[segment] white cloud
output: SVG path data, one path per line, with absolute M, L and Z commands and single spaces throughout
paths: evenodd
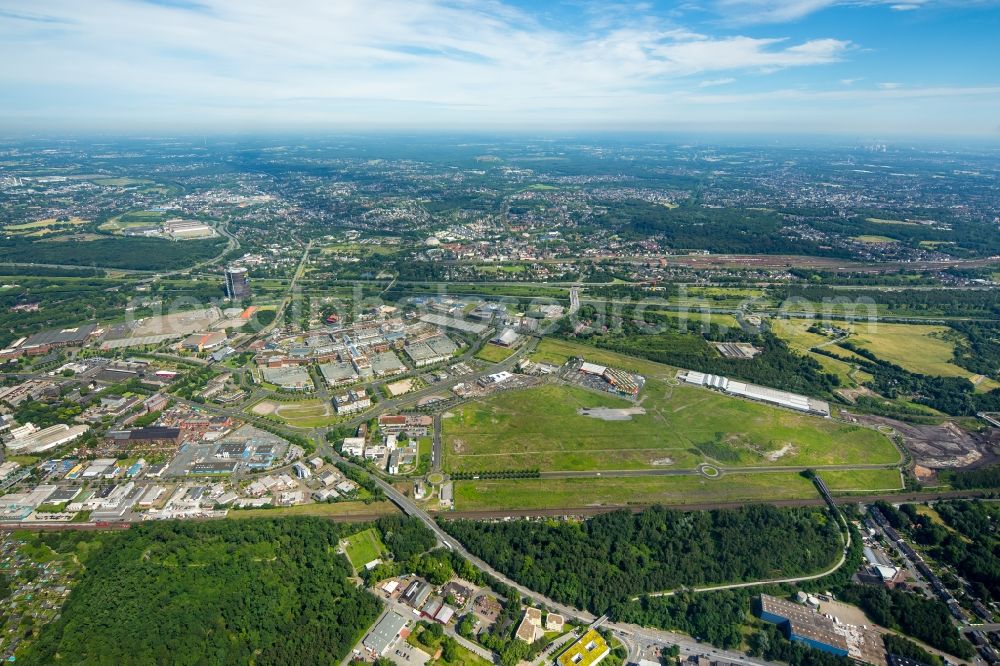
M 395 115 L 402 106 L 487 110 L 496 115 L 540 109 L 571 109 L 578 114 L 582 99 L 595 112 L 626 104 L 639 93 L 687 76 L 744 71 L 766 72 L 831 63 L 843 57 L 850 44 L 831 38 L 792 43 L 783 38 L 712 37 L 640 12 L 612 23 L 605 16 L 595 23 L 558 29 L 542 24 L 538 18 L 497 2 L 433 0 L 300 0 L 291 11 L 270 0 L 204 0 L 189 2 L 106 0 L 50 0 L 45 13 L 58 23 L 43 26 L 0 11 L 0 55 L 5 63 L 0 85 L 47 90 L 61 103 L 85 111 L 88 104 L 105 105 L 111 114 L 154 107 L 157 113 L 180 113 L 182 109 L 238 108 L 240 113 L 302 110 L 302 114 L 356 114 L 368 106 L 372 115 Z M 21 13 L 33 3 L 19 1 L 12 12 Z
M 877 88 L 842 90 L 782 89 L 750 93 L 727 94 L 713 93 L 687 94 L 684 101 L 700 104 L 720 105 L 741 104 L 766 101 L 770 102 L 809 101 L 873 101 L 927 99 L 946 99 L 964 97 L 1000 97 L 1000 86 L 908 87 L 899 86 L 886 88 L 881 86 Z
M 0 0 L 0 86 L 4 91 L 0 122 L 5 127 L 90 121 L 113 129 L 132 124 L 171 128 L 201 125 L 228 129 L 375 126 L 652 126 L 709 119 L 708 109 L 740 126 L 754 117 L 783 126 L 790 119 L 820 117 L 812 102 L 823 100 L 822 113 L 834 114 L 839 99 L 841 113 L 861 113 L 867 106 L 924 95 L 976 98 L 984 106 L 993 99 L 980 89 L 887 89 L 853 86 L 858 79 L 842 79 L 843 90 L 823 91 L 791 89 L 726 95 L 725 86 L 738 80 L 762 87 L 774 71 L 820 67 L 845 60 L 860 50 L 853 43 L 820 35 L 794 41 L 778 30 L 750 36 L 731 29 L 722 34 L 703 25 L 682 25 L 675 16 L 623 5 L 582 13 L 580 23 L 567 25 L 545 14 L 516 9 L 498 0 L 297 0 L 292 11 L 269 0 L 49 0 L 42 11 L 31 0 Z M 801 16 L 838 0 L 722 0 L 730 5 L 754 5 L 774 16 Z M 934 117 L 958 118 L 951 112 Z
M 698 85 L 699 88 L 703 88 L 720 86 L 725 85 L 732 83 L 736 81 L 736 79 L 729 77 L 725 78 L 715 79 L 701 81 Z
M 715 0 L 714 10 L 729 23 L 741 25 L 779 23 L 796 21 L 816 12 L 836 6 L 858 7 L 881 6 L 897 11 L 912 11 L 926 7 L 987 6 L 997 6 L 997 0 Z
M 793 21 L 812 13 L 831 6 L 837 4 L 837 0 L 718 0 L 717 4 L 719 13 L 729 20 L 738 23 L 775 23 Z

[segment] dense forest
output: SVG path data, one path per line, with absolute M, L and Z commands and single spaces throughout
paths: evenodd
M 993 322 L 969 321 L 950 322 L 951 327 L 964 336 L 965 342 L 958 345 L 955 352 L 954 362 L 958 365 L 976 373 L 991 376 L 1000 375 L 1000 324 Z M 1000 297 L 992 291 L 997 302 L 1000 309 Z
M 970 469 L 955 469 L 941 470 L 940 479 L 957 489 L 1000 488 L 1000 465 L 991 465 L 985 467 Z
M 748 591 L 736 589 L 716 592 L 654 597 L 643 596 L 636 602 L 623 604 L 612 611 L 617 621 L 647 626 L 664 627 L 682 631 L 719 647 L 736 649 L 742 641 L 744 625 L 748 622 L 751 596 Z
M 818 285 L 814 286 L 795 285 L 775 294 L 782 299 L 782 306 L 794 310 L 799 309 L 794 302 L 788 303 L 789 299 L 809 301 L 818 312 L 824 311 L 824 304 L 832 307 L 835 314 L 840 304 L 860 304 L 859 313 L 865 313 L 864 305 L 873 303 L 883 306 L 882 310 L 897 314 L 918 317 L 957 316 L 994 318 L 1000 317 L 1000 301 L 993 290 L 979 289 L 958 290 L 950 289 L 854 290 Z
M 840 551 L 841 538 L 838 526 L 823 509 L 780 509 L 765 505 L 754 505 L 736 509 L 684 513 L 655 506 L 636 515 L 622 510 L 579 522 L 549 522 L 514 521 L 499 523 L 460 520 L 441 523 L 472 552 L 512 579 L 559 601 L 601 613 L 631 596 L 683 587 L 817 572 L 833 563 Z
M 643 202 L 616 202 L 608 202 L 608 211 L 595 220 L 603 227 L 617 229 L 627 238 L 663 237 L 672 249 L 701 249 L 720 253 L 785 254 L 847 257 L 848 251 L 801 238 L 786 231 L 787 225 L 780 215 L 769 211 L 745 209 L 684 206 L 672 209 L 658 204 Z
M 347 580 L 352 570 L 344 557 L 335 553 L 338 540 L 356 527 L 308 517 L 277 520 L 143 523 L 119 534 L 66 532 L 44 534 L 42 539 L 57 552 L 75 551 L 82 555 L 85 571 L 70 595 L 59 619 L 47 627 L 18 663 L 47 665 L 62 663 L 111 664 L 338 664 L 380 612 L 380 601 Z M 91 541 L 103 541 L 102 547 L 92 548 Z
M 107 237 L 102 239 L 77 242 L 32 241 L 18 238 L 0 238 L 0 261 L 9 262 L 89 266 L 141 270 L 169 270 L 187 267 L 214 257 L 221 253 L 226 243 L 226 239 L 172 241 L 164 239 Z
M 431 549 L 436 545 L 436 539 L 433 533 L 419 520 L 399 515 L 390 515 L 379 518 L 376 522 L 376 526 L 382 534 L 383 541 L 390 551 L 396 561 L 404 561 Z
M 912 641 L 895 634 L 887 633 L 883 635 L 883 640 L 887 653 L 908 659 L 927 666 L 944 666 L 944 661 L 939 655 L 931 653 Z

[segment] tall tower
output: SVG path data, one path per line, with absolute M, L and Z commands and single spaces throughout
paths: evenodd
M 225 273 L 225 288 L 227 297 L 231 300 L 240 300 L 250 295 L 250 291 L 246 268 L 228 267 Z

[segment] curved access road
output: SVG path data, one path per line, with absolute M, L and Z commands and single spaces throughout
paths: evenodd
M 512 580 L 481 559 L 471 553 L 458 541 L 448 534 L 424 511 L 397 489 L 377 476 L 369 474 L 390 500 L 400 508 L 404 513 L 420 520 L 433 532 L 440 543 L 460 555 L 477 568 L 516 590 L 527 600 L 536 605 L 544 606 L 566 617 L 588 625 L 600 624 L 609 628 L 621 639 L 629 637 L 634 640 L 662 646 L 677 645 L 684 655 L 711 655 L 713 659 L 724 660 L 743 666 L 768 666 L 769 662 L 751 658 L 741 653 L 713 648 L 705 645 L 685 634 L 606 621 L 606 617 L 597 618 L 592 613 L 557 602 Z M 324 452 L 356 469 L 367 472 L 359 466 L 346 460 L 331 450 Z
M 839 559 L 832 567 L 819 573 L 807 575 L 728 584 L 691 588 L 682 588 L 675 590 L 645 594 L 640 596 L 658 597 L 665 596 L 672 596 L 679 592 L 709 592 L 725 590 L 746 588 L 776 584 L 785 584 L 803 582 L 818 579 L 834 573 L 845 564 L 847 555 L 851 545 L 851 537 L 848 529 L 846 538 L 842 535 L 843 548 Z M 639 600 L 639 595 L 632 600 Z

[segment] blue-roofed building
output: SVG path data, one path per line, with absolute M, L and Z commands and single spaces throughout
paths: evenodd
M 849 648 L 845 635 L 838 632 L 834 620 L 808 607 L 768 595 L 761 595 L 755 602 L 755 613 L 763 620 L 777 625 L 789 640 L 801 643 L 809 647 L 840 656 L 848 656 Z

